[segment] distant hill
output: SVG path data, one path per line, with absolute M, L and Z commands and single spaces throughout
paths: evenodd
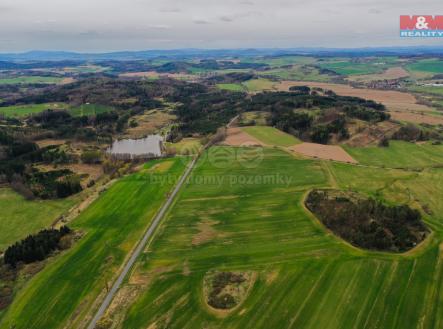
M 33 51 L 22 53 L 6 53 L 0 54 L 0 61 L 50 61 L 73 60 L 82 61 L 89 60 L 93 61 L 102 60 L 138 60 L 158 58 L 179 59 L 194 57 L 208 58 L 219 57 L 269 56 L 300 55 L 316 55 L 327 56 L 342 55 L 351 56 L 374 55 L 409 55 L 413 56 L 428 55 L 434 55 L 441 56 L 443 53 L 443 47 L 436 47 L 389 47 L 367 48 L 356 48 L 352 49 L 340 48 L 268 48 L 246 49 L 187 49 L 165 50 L 127 51 L 100 53 L 83 53 L 60 51 Z

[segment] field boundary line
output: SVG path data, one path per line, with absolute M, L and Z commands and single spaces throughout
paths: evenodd
M 122 284 L 127 275 L 130 271 L 135 263 L 138 257 L 145 248 L 147 243 L 154 233 L 178 193 L 196 164 L 198 157 L 195 157 L 189 165 L 177 183 L 173 191 L 157 213 L 135 249 L 126 263 L 109 291 L 101 303 L 99 308 L 95 314 L 86 329 L 94 329 L 97 323 L 104 314 L 112 301 L 116 293 Z

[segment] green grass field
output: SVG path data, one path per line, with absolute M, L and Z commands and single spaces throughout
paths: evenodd
M 35 233 L 44 228 L 48 227 L 61 215 L 70 209 L 76 202 L 76 197 L 72 198 L 57 200 L 44 200 L 28 201 L 12 190 L 8 188 L 0 188 L 0 251 L 4 251 L 11 244 L 24 238 L 31 233 Z
M 44 329 L 79 326 L 85 315 L 92 312 L 94 301 L 101 292 L 105 290 L 129 253 L 134 248 L 156 212 L 164 201 L 167 193 L 172 187 L 183 171 L 187 160 L 182 158 L 154 161 L 148 165 L 153 169 L 141 174 L 134 174 L 118 181 L 76 219 L 70 225 L 73 229 L 84 234 L 83 238 L 72 248 L 63 255 L 51 260 L 50 264 L 27 283 L 25 287 L 18 293 L 13 302 L 4 315 L 0 323 L 0 328 L 40 328 Z M 163 162 L 172 162 L 167 166 Z
M 424 59 L 418 61 L 414 63 L 409 64 L 405 67 L 410 71 L 415 71 L 429 73 L 436 74 L 443 73 L 443 61 L 442 61 L 438 59 Z
M 265 144 L 269 145 L 273 145 L 285 147 L 292 146 L 301 142 L 295 137 L 280 130 L 273 127 L 265 126 L 252 126 L 250 127 L 243 127 L 242 129 L 246 132 L 252 136 L 256 138 Z
M 0 107 L 0 114 L 1 114 L 7 117 L 13 117 L 18 118 L 42 112 L 48 109 L 66 109 L 69 107 L 63 103 L 45 103 L 43 104 L 19 105 L 10 106 L 4 107 Z
M 238 92 L 243 92 L 245 91 L 245 87 L 241 84 L 231 83 L 223 83 L 221 84 L 217 84 L 217 86 L 219 89 Z
M 434 95 L 443 96 L 443 84 L 441 87 L 437 86 L 427 86 L 421 85 L 423 86 L 412 86 L 408 88 L 411 91 L 421 93 L 430 94 Z
M 384 66 L 377 66 L 370 63 L 354 63 L 347 60 L 347 61 L 340 62 L 342 61 L 320 64 L 320 68 L 321 67 L 325 69 L 331 70 L 341 75 L 361 75 L 379 73 L 383 71 Z
M 253 92 L 258 92 L 266 90 L 272 90 L 274 85 L 274 82 L 267 79 L 252 79 L 254 80 L 249 80 L 245 82 L 242 84 L 248 91 Z
M 181 192 L 175 206 L 169 213 L 158 235 L 139 260 L 136 268 L 124 286 L 107 317 L 113 321 L 116 328 L 285 328 L 443 328 L 443 221 L 441 200 L 443 196 L 443 169 L 416 172 L 307 160 L 298 160 L 280 150 L 264 148 L 264 160 L 251 170 L 235 161 L 235 149 L 215 147 L 199 163 L 188 185 Z M 426 221 L 435 231 L 417 250 L 402 255 L 357 250 L 327 232 L 302 206 L 303 196 L 315 186 L 350 188 L 394 202 L 399 195 L 416 207 L 426 202 L 430 215 L 425 215 Z M 204 275 L 213 270 L 236 271 L 251 271 L 257 274 L 256 281 L 243 303 L 229 314 L 215 314 L 205 305 L 202 289 Z M 257 179 L 273 174 L 285 177 L 287 182 L 258 183 Z M 206 159 L 225 153 L 225 166 L 216 166 Z M 257 184 L 247 184 L 249 178 Z M 199 183 L 204 179 L 208 180 L 206 184 Z
M 86 116 L 96 115 L 102 113 L 109 112 L 114 110 L 114 108 L 110 106 L 101 105 L 97 104 L 86 104 L 79 106 L 70 108 L 69 111 L 70 114 L 75 117 Z
M 279 68 L 272 69 L 264 72 L 260 72 L 261 75 L 266 76 L 273 76 L 285 80 L 310 81 L 327 82 L 331 80 L 331 76 L 325 74 L 321 74 L 318 68 L 312 66 L 300 65 L 296 65 L 291 68 L 287 68 L 283 69 Z
M 416 168 L 429 167 L 443 164 L 443 145 L 417 144 L 400 141 L 391 141 L 390 146 L 386 148 L 376 147 L 355 148 L 349 147 L 345 147 L 346 151 L 354 158 L 362 164 L 376 166 L 385 166 L 391 168 Z
M 1 78 L 0 81 L 0 85 L 3 84 L 55 84 L 60 83 L 63 79 L 64 78 L 56 77 L 34 76 L 28 76 L 24 77 L 6 78 Z
M 84 115 L 89 116 L 112 111 L 114 108 L 109 106 L 94 104 L 87 104 L 75 107 L 71 107 L 67 104 L 61 103 L 46 103 L 42 104 L 18 105 L 4 107 L 0 107 L 0 113 L 7 117 L 11 117 L 18 118 L 25 117 L 29 115 L 36 114 L 44 111 L 48 109 L 60 109 L 67 110 L 72 116 L 77 117 Z

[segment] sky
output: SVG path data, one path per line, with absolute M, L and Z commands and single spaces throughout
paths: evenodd
M 128 50 L 195 48 L 262 48 L 339 47 L 347 48 L 385 46 L 433 45 L 443 45 L 443 38 L 399 38 L 399 16 L 403 14 L 416 14 L 443 15 L 442 0 L 243 0 L 0 0 L 0 52 L 19 52 L 33 50 L 60 50 L 84 52 L 98 52 Z

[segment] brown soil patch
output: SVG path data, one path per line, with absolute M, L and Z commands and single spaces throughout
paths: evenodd
M 265 146 L 265 144 L 260 141 L 247 133 L 240 128 L 234 127 L 236 128 L 228 128 L 227 131 L 227 136 L 224 142 L 224 144 L 231 146 Z
M 436 122 L 440 122 L 439 118 L 425 114 L 433 111 L 433 109 L 427 106 L 421 104 L 417 104 L 417 100 L 413 94 L 403 92 L 388 90 L 382 90 L 355 88 L 348 85 L 340 84 L 313 82 L 284 81 L 279 84 L 275 84 L 279 91 L 287 91 L 292 86 L 303 86 L 316 87 L 333 91 L 339 95 L 357 97 L 375 101 L 384 104 L 389 111 L 394 119 L 401 120 L 410 120 L 417 123 L 427 123 L 436 124 Z M 413 113 L 417 114 L 424 113 L 424 115 L 412 116 L 398 116 L 404 113 Z
M 66 140 L 46 139 L 42 139 L 44 140 L 35 141 L 35 143 L 40 147 L 38 148 L 42 148 L 53 145 L 62 145 L 66 143 Z
M 443 125 L 443 116 L 439 117 L 440 116 L 435 116 L 417 113 L 412 113 L 396 111 L 394 112 L 390 112 L 391 116 L 392 119 L 400 121 L 404 121 L 416 123 L 422 123 L 432 125 Z
M 197 228 L 200 232 L 193 236 L 192 243 L 192 245 L 200 245 L 210 241 L 215 238 L 217 237 L 218 233 L 213 227 L 215 225 L 219 223 L 216 221 L 209 220 L 205 220 L 203 221 L 202 221 L 197 224 Z
M 359 163 L 349 155 L 344 149 L 339 146 L 335 145 L 326 145 L 311 143 L 303 143 L 293 146 L 289 147 L 290 150 L 303 155 L 311 157 L 329 160 L 351 163 Z
M 63 85 L 68 84 L 75 82 L 75 79 L 71 77 L 65 77 L 67 78 L 63 78 L 60 83 L 61 84 Z

